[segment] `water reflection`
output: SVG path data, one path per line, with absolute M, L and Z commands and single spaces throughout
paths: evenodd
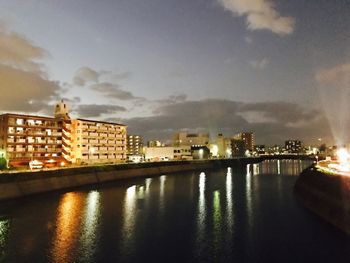
M 81 214 L 82 205 L 84 200 L 82 195 L 77 193 L 65 193 L 61 199 L 58 207 L 56 224 L 57 228 L 54 236 L 53 241 L 52 257 L 54 262 L 69 262 L 71 258 L 77 244 L 78 236 L 80 232 Z
M 246 168 L 246 183 L 245 187 L 246 201 L 247 215 L 248 219 L 248 223 L 249 227 L 252 226 L 252 187 L 252 179 L 251 168 L 251 164 L 248 164 Z
M 152 178 L 148 178 L 146 179 L 145 180 L 145 190 L 147 196 L 149 193 L 150 186 L 152 182 Z
M 162 215 L 163 212 L 165 208 L 164 199 L 164 191 L 166 179 L 166 177 L 167 176 L 163 175 L 162 176 L 161 175 L 159 179 L 160 181 L 159 198 L 159 207 L 161 215 Z
M 205 224 L 206 216 L 206 211 L 205 192 L 206 176 L 204 172 L 201 172 L 199 176 L 199 185 L 198 183 L 199 191 L 198 203 L 197 220 L 197 233 L 196 237 L 197 243 L 197 254 L 200 255 L 201 253 L 202 247 L 203 249 L 202 245 L 205 239 L 205 234 L 206 222 Z
M 220 253 L 218 253 L 220 249 L 222 244 L 221 239 L 221 214 L 220 197 L 220 193 L 217 189 L 217 191 L 214 191 L 213 196 L 213 241 L 214 255 L 218 255 Z
M 280 175 L 281 173 L 281 171 L 280 162 L 281 164 L 280 160 L 277 160 L 277 174 Z
M 89 262 L 93 261 L 93 255 L 95 254 L 97 237 L 97 233 L 98 233 L 97 229 L 99 221 L 100 211 L 100 193 L 97 191 L 92 191 L 88 193 L 85 211 L 83 229 L 81 240 L 82 250 L 83 251 L 82 256 L 82 262 Z
M 127 188 L 124 202 L 123 217 L 124 215 L 123 222 L 123 227 L 122 229 L 124 244 L 128 246 L 128 244 L 133 237 L 135 225 L 136 217 L 136 203 L 137 199 L 136 194 L 136 185 L 134 185 L 128 188 Z
M 227 213 L 227 219 L 228 229 L 230 233 L 232 232 L 233 222 L 233 213 L 232 194 L 232 174 L 231 167 L 228 167 L 227 171 L 226 180 L 226 201 L 227 209 L 226 207 Z
M 1 220 L 0 221 L 0 262 L 3 262 L 5 256 L 8 239 L 10 228 L 10 220 L 8 219 L 3 219 Z

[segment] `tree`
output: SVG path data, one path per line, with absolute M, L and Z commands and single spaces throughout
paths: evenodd
M 7 161 L 5 157 L 4 159 L 3 155 L 1 158 L 0 156 L 0 170 L 8 169 L 7 168 Z
M 320 144 L 319 151 L 321 152 L 325 152 L 326 150 L 326 144 L 322 144 L 321 146 Z

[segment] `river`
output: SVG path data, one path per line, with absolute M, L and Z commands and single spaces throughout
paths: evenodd
M 227 167 L 220 170 L 182 173 L 110 183 L 102 186 L 86 187 L 73 191 L 59 192 L 29 197 L 19 200 L 0 204 L 0 262 L 174 262 L 350 262 L 350 238 L 335 228 L 308 211 L 297 201 L 293 193 L 293 187 L 299 173 L 311 163 L 307 161 L 291 160 L 271 160 L 241 168 Z

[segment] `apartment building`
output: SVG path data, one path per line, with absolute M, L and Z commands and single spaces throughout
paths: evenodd
M 241 140 L 243 141 L 245 146 L 245 150 L 253 151 L 254 150 L 255 140 L 255 136 L 253 132 L 242 132 L 237 134 L 232 138 L 236 140 Z
M 62 139 L 63 121 L 48 117 L 25 115 L 8 113 L 0 115 L 0 153 L 8 160 L 10 165 L 15 166 L 27 164 L 32 160 L 38 160 L 44 162 L 56 163 L 64 161 Z
M 71 159 L 72 163 L 82 164 L 115 163 L 121 163 L 126 161 L 126 126 L 117 123 L 97 121 L 82 119 L 75 119 L 71 121 Z
M 68 163 L 79 164 L 89 164 L 118 163 L 125 162 L 126 158 L 126 126 L 121 124 L 106 122 L 81 119 L 70 119 L 67 105 L 62 101 L 55 105 L 55 118 L 49 117 L 25 115 L 8 113 L 0 115 L 0 156 L 5 157 L 11 166 L 22 166 L 27 165 L 30 161 L 35 160 L 39 161 L 48 166 L 55 166 L 64 165 Z
M 128 135 L 127 138 L 127 154 L 130 155 L 142 155 L 143 153 L 143 138 L 139 135 Z

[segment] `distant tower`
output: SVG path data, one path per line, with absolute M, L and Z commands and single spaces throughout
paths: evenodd
M 68 115 L 69 110 L 67 104 L 62 100 L 56 104 L 55 107 L 55 118 L 59 119 L 63 119 L 66 120 L 70 119 L 69 114 Z

